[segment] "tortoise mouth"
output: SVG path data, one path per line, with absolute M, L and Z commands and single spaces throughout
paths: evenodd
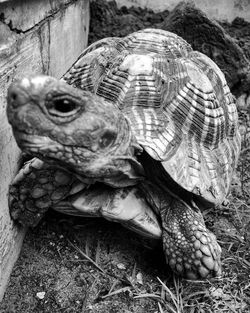
M 55 154 L 59 151 L 65 150 L 64 146 L 57 142 L 46 136 L 38 135 L 34 134 L 30 134 L 22 131 L 22 132 L 18 131 L 17 133 L 15 130 L 14 135 L 15 133 L 15 138 L 19 147 L 20 147 L 22 151 L 26 152 L 32 155 L 34 154 L 46 157 L 46 156 L 54 153 Z
M 30 152 L 38 152 L 40 148 L 41 149 L 45 148 L 48 149 L 48 147 L 60 145 L 48 137 L 39 135 L 31 134 L 23 132 L 17 131 L 19 132 L 15 132 L 15 137 L 18 144 L 21 148 L 21 149 L 30 150 Z
M 27 152 L 31 154 L 35 153 L 45 157 L 46 156 L 52 156 L 58 152 L 63 152 L 64 150 L 69 153 L 67 154 L 72 153 L 73 155 L 73 148 L 80 148 L 83 152 L 86 151 L 91 152 L 91 151 L 88 147 L 83 145 L 79 146 L 75 146 L 68 144 L 62 144 L 59 142 L 50 138 L 51 137 L 25 132 L 27 131 L 21 131 L 14 128 L 13 129 L 14 135 L 17 143 L 21 150 Z
M 25 132 L 15 131 L 15 138 L 18 145 L 22 151 L 34 157 L 41 159 L 47 163 L 57 166 L 65 168 L 73 173 L 78 173 L 80 168 L 84 168 L 85 165 L 88 164 L 88 159 L 87 155 L 91 152 L 85 147 L 75 147 L 68 145 L 64 145 L 46 136 L 34 134 L 30 134 Z M 78 149 L 78 151 L 81 151 L 81 158 L 75 154 L 75 149 Z
M 27 153 L 30 155 L 35 156 L 48 162 L 53 164 L 57 164 L 59 163 L 73 170 L 76 163 L 79 162 L 75 161 L 73 147 L 71 146 L 64 145 L 46 136 L 39 135 L 35 134 L 31 134 L 23 131 L 16 131 L 15 129 L 14 133 L 16 141 L 18 145 L 22 151 Z M 84 147 L 81 147 L 81 153 L 84 154 L 88 149 Z

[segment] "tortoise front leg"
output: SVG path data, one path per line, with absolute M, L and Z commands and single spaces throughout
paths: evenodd
M 180 275 L 190 279 L 206 278 L 221 275 L 221 262 L 220 258 L 221 254 L 221 249 L 216 240 L 216 236 L 206 228 L 202 215 L 198 207 L 192 201 L 192 207 L 183 201 L 172 198 L 161 212 L 163 231 L 163 246 L 167 261 L 171 268 Z
M 72 175 L 60 168 L 56 168 L 53 166 L 47 164 L 37 158 L 34 158 L 27 162 L 26 162 L 14 179 L 9 189 L 9 206 L 11 217 L 16 220 L 21 224 L 25 226 L 36 226 L 44 215 L 47 210 L 55 204 L 69 195 L 79 191 L 85 187 L 85 185 Z

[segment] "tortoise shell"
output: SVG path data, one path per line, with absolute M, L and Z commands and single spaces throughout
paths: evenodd
M 138 142 L 153 159 L 161 162 L 164 168 L 174 181 L 186 190 L 199 196 L 211 203 L 217 204 L 222 202 L 228 192 L 233 172 L 235 168 L 240 149 L 240 136 L 238 128 L 238 116 L 234 98 L 230 92 L 223 74 L 216 64 L 204 54 L 192 50 L 191 46 L 180 37 L 167 31 L 152 29 L 146 29 L 131 34 L 123 38 L 108 38 L 93 44 L 85 50 L 76 62 L 63 78 L 66 82 L 78 88 L 91 91 L 111 102 L 122 111 L 130 123 L 132 131 Z

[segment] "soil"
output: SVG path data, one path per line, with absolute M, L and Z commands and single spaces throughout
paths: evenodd
M 132 32 L 147 28 L 161 28 L 162 24 L 164 24 L 164 20 L 169 14 L 168 10 L 156 13 L 150 9 L 133 6 L 129 8 L 123 6 L 119 9 L 115 1 L 106 2 L 101 0 L 96 0 L 91 3 L 90 10 L 91 19 L 90 22 L 89 44 L 103 38 L 113 36 L 122 37 L 127 35 Z M 225 30 L 229 35 L 233 37 L 249 59 L 250 59 L 250 23 L 241 18 L 238 17 L 230 23 L 226 21 L 217 21 Z
M 241 18 L 237 17 L 230 23 L 225 22 L 220 22 L 221 26 L 226 30 L 228 34 L 232 36 L 243 50 L 248 59 L 250 59 L 250 23 Z
M 156 277 L 164 274 L 159 270 L 163 268 L 164 260 L 161 250 L 156 248 L 147 249 L 141 239 L 119 225 L 96 219 L 87 219 L 71 218 L 51 212 L 37 228 L 29 231 L 26 237 L 20 257 L 13 271 L 9 285 L 2 306 L 2 312 L 107 312 L 154 312 L 154 302 L 143 299 L 134 302 L 131 287 L 139 292 L 142 288 L 147 292 L 152 292 L 157 284 Z M 100 266 L 101 270 L 99 270 L 79 253 L 74 246 L 81 250 L 91 258 Z M 113 291 L 125 288 L 118 295 L 107 297 L 113 285 Z M 38 292 L 45 292 L 44 299 L 39 299 Z M 139 272 L 141 277 L 141 281 L 137 279 Z
M 35 229 L 28 230 L 19 259 L 14 267 L 5 296 L 0 306 L 0 313 L 38 313 L 42 312 L 55 313 L 64 312 L 111 313 L 202 312 L 250 312 L 250 293 L 249 289 L 250 257 L 250 200 L 249 193 L 250 179 L 249 136 L 249 115 L 247 109 L 240 107 L 243 150 L 240 159 L 237 172 L 233 182 L 232 194 L 228 205 L 221 210 L 211 210 L 204 213 L 207 225 L 215 232 L 222 247 L 224 275 L 221 279 L 196 283 L 177 278 L 166 266 L 160 243 L 146 241 L 118 224 L 98 219 L 81 219 L 67 216 L 51 211 Z M 118 9 L 115 2 L 91 1 L 91 18 L 89 43 L 108 36 L 121 36 L 146 27 L 159 27 L 169 12 L 155 13 L 151 10 L 134 7 L 130 8 L 122 7 Z M 236 39 L 250 59 L 250 24 L 237 18 L 232 24 L 221 22 L 227 32 Z

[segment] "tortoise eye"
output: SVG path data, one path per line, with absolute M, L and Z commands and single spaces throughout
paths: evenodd
M 54 109 L 59 112 L 63 113 L 67 113 L 71 112 L 75 110 L 77 106 L 74 102 L 67 99 L 59 99 L 54 101 Z
M 64 98 L 59 98 L 55 99 L 51 99 L 46 105 L 49 114 L 50 114 L 54 116 L 63 117 L 65 117 L 73 115 L 78 111 L 79 107 L 78 103 L 70 99 Z
M 99 144 L 101 148 L 105 148 L 109 146 L 114 142 L 116 137 L 115 133 L 110 131 L 106 131 L 102 136 L 99 141 Z

